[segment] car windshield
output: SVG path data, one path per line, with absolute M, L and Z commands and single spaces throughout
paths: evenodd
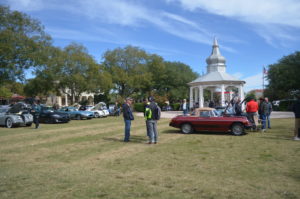
M 45 112 L 54 112 L 54 109 L 51 107 L 44 107 L 41 109 Z

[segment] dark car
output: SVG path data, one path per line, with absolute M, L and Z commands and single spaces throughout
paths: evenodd
M 181 129 L 182 133 L 186 134 L 191 133 L 194 131 L 215 132 L 230 132 L 234 135 L 242 135 L 246 132 L 243 130 L 251 128 L 251 125 L 247 118 L 243 116 L 225 116 L 227 115 L 220 116 L 215 109 L 211 108 L 199 108 L 195 110 L 195 114 L 191 116 L 184 116 L 180 115 L 172 119 L 169 125 L 173 127 Z
M 42 106 L 41 105 L 41 110 L 40 114 L 39 119 L 40 122 L 49 123 L 66 123 L 70 121 L 70 117 L 69 114 L 65 113 L 62 113 L 57 111 L 52 108 L 54 107 Z
M 162 111 L 172 111 L 173 110 L 171 106 L 170 105 L 166 105 L 162 107 Z

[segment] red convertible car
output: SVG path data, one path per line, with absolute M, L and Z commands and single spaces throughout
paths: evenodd
M 207 108 L 203 107 L 205 108 L 200 108 L 196 109 L 194 113 L 190 116 L 185 116 L 181 115 L 174 117 L 171 121 L 169 125 L 173 127 L 181 129 L 182 133 L 187 134 L 191 133 L 195 131 L 214 132 L 230 132 L 234 135 L 242 135 L 245 133 L 245 129 L 251 128 L 251 124 L 245 116 L 233 116 L 219 115 L 215 109 L 211 108 Z

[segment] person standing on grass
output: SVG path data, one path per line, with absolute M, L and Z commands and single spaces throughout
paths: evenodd
M 257 114 L 258 108 L 258 104 L 255 100 L 254 102 L 254 99 L 249 99 L 251 100 L 247 103 L 246 107 L 247 117 L 249 121 L 250 121 L 252 125 L 252 129 L 255 130 L 256 130 L 256 124 L 254 118 Z
M 188 114 L 188 109 L 189 109 L 186 99 L 184 99 L 183 101 L 182 108 L 184 117 L 185 116 Z
M 155 101 L 154 97 L 150 96 L 148 99 L 149 103 L 150 102 L 149 106 L 145 107 L 145 114 L 147 129 L 149 133 L 149 140 L 148 144 L 157 144 L 158 139 L 157 122 L 160 118 L 160 114 L 161 112 L 160 108 L 155 102 Z
M 297 101 L 295 103 L 293 107 L 293 111 L 295 115 L 295 125 L 294 136 L 294 140 L 295 140 L 299 141 L 300 139 L 300 95 L 297 96 Z
M 38 100 L 36 101 L 34 101 L 32 106 L 31 113 L 33 116 L 33 121 L 35 125 L 35 129 L 38 129 L 39 127 L 39 117 L 41 110 L 40 101 Z
M 146 122 L 146 127 L 147 135 L 149 139 L 150 140 L 151 140 L 150 137 L 149 128 L 148 128 L 150 124 L 148 124 L 148 120 L 146 114 L 147 114 L 149 113 L 146 113 L 150 110 L 150 105 L 149 107 L 150 103 L 147 98 L 144 100 L 144 115 Z M 145 111 L 147 110 L 147 112 Z
M 262 125 L 262 129 L 261 129 L 263 133 L 266 129 L 266 115 L 268 112 L 268 108 L 267 103 L 266 103 L 264 98 L 260 98 L 259 111 L 259 116 L 261 120 Z
M 131 107 L 133 100 L 132 98 L 128 97 L 125 102 L 122 107 L 123 109 L 123 114 L 125 126 L 125 133 L 124 142 L 129 142 L 130 140 L 130 135 L 131 121 L 135 119 L 134 118 L 133 113 Z
M 266 124 L 268 127 L 268 129 L 271 129 L 270 118 L 270 117 L 272 110 L 272 105 L 270 101 L 269 103 L 269 100 L 266 96 L 265 98 L 265 102 L 267 106 L 266 117 L 266 123 L 268 124 Z

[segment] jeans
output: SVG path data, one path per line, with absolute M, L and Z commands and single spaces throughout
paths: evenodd
M 130 132 L 131 124 L 131 120 L 124 120 L 125 124 L 125 136 L 124 141 L 127 142 L 129 141 L 130 137 Z
M 254 112 L 248 112 L 247 115 L 247 117 L 249 121 L 252 125 L 252 129 L 256 130 L 254 129 L 256 129 L 256 124 L 255 123 L 254 116 L 257 114 Z
M 146 120 L 146 125 L 147 135 L 149 138 L 150 140 L 150 136 L 149 129 L 150 124 L 148 124 L 148 121 L 150 120 Z
M 33 120 L 34 124 L 35 122 L 35 128 L 39 128 L 39 115 L 35 114 L 34 113 Z
M 158 139 L 157 125 L 157 121 L 155 120 L 147 120 L 146 125 L 147 123 L 147 128 L 149 132 L 149 140 L 150 138 L 149 142 L 156 143 Z
M 266 116 L 266 120 L 268 128 L 271 128 L 270 121 L 270 114 L 267 114 Z
M 188 113 L 188 110 L 186 109 L 184 111 L 183 109 L 183 114 L 185 117 Z
M 262 125 L 262 129 L 266 129 L 266 115 L 265 114 L 261 114 L 260 117 Z

